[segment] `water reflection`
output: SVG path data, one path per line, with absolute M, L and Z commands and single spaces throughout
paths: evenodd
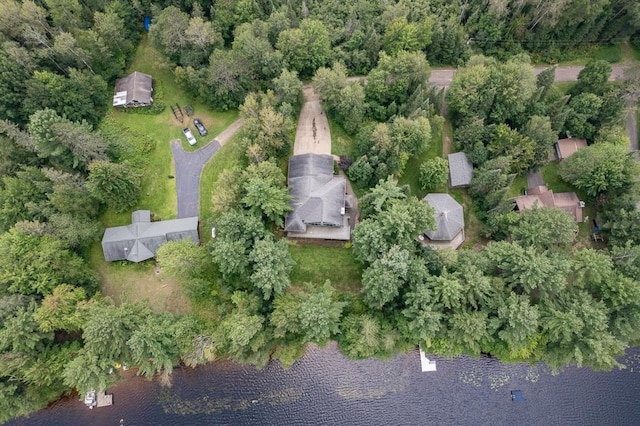
M 621 360 L 629 368 L 606 373 L 596 373 L 586 369 L 573 368 L 553 377 L 547 367 L 518 364 L 503 364 L 489 358 L 473 359 L 465 357 L 449 360 L 437 359 L 438 372 L 421 373 L 418 350 L 386 361 L 349 361 L 340 355 L 336 347 L 331 345 L 324 349 L 311 348 L 305 357 L 287 371 L 274 362 L 261 371 L 224 361 L 196 369 L 185 369 L 174 372 L 174 386 L 168 389 L 140 378 L 134 378 L 110 390 L 114 395 L 114 406 L 91 410 L 75 399 L 62 400 L 28 418 L 22 418 L 9 423 L 15 425 L 118 425 L 122 417 L 127 425 L 203 425 L 220 424 L 299 425 L 338 424 L 361 425 L 574 425 L 640 425 L 640 347 L 632 350 Z M 525 403 L 512 403 L 510 393 L 514 389 L 523 390 Z

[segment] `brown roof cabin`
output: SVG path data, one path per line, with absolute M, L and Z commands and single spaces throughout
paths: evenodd
M 566 138 L 564 139 L 559 139 L 555 146 L 558 160 L 562 160 L 569 157 L 580 149 L 588 146 L 586 139 L 570 138 Z
M 571 214 L 576 222 L 583 222 L 583 214 L 582 210 L 584 205 L 579 199 L 575 192 L 565 193 L 555 193 L 544 185 L 528 189 L 527 195 L 521 196 L 515 198 L 515 210 L 520 211 L 536 208 L 557 208 Z
M 113 99 L 113 106 L 118 107 L 142 107 L 151 105 L 153 102 L 152 94 L 153 96 L 153 80 L 151 75 L 135 71 L 129 75 L 116 81 L 115 92 Z

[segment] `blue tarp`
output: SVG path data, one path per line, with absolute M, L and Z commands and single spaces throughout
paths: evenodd
M 149 28 L 151 24 L 151 18 L 147 16 L 147 17 L 144 18 L 144 29 L 147 31 L 149 31 Z
M 522 391 L 520 390 L 512 390 L 511 393 L 512 401 L 515 402 L 520 403 L 524 401 L 524 397 Z

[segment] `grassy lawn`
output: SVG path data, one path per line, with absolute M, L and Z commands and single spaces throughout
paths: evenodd
M 409 158 L 405 166 L 403 174 L 399 179 L 399 184 L 402 185 L 408 184 L 411 190 L 411 194 L 419 198 L 423 198 L 426 194 L 426 191 L 422 189 L 419 182 L 420 170 L 420 166 L 427 160 L 438 156 L 443 157 L 443 133 L 445 126 L 432 119 L 431 125 L 432 137 L 431 143 L 425 151 L 421 155 Z
M 359 294 L 362 270 L 361 266 L 354 257 L 351 249 L 344 248 L 297 244 L 293 243 L 288 245 L 293 259 L 296 263 L 291 274 L 292 287 L 301 286 L 308 282 L 320 285 L 329 279 L 337 291 Z
M 573 87 L 578 83 L 574 82 L 560 82 L 558 83 L 554 83 L 554 86 L 558 88 L 559 89 L 561 93 L 565 95 L 569 93 Z
M 355 159 L 356 149 L 354 137 L 346 133 L 343 127 L 327 116 L 329 124 L 331 136 L 331 151 L 333 155 L 344 155 L 349 156 L 353 159 Z
M 506 196 L 508 198 L 513 198 L 524 194 L 524 192 L 527 188 L 527 183 L 526 176 L 517 176 L 513 181 Z
M 242 166 L 243 158 L 243 154 L 240 149 L 237 135 L 226 143 L 205 166 L 201 177 L 200 190 L 200 219 L 204 222 L 212 216 L 211 207 L 211 201 L 216 182 L 220 174 L 223 170 L 237 166 Z M 205 233 L 200 237 L 208 242 L 210 235 Z
M 93 269 L 99 274 L 101 286 L 101 295 L 110 297 L 117 304 L 124 302 L 134 302 L 147 300 L 152 310 L 157 313 L 166 311 L 176 314 L 187 313 L 191 311 L 191 306 L 187 297 L 183 294 L 180 284 L 175 280 L 166 276 L 161 272 L 156 272 L 154 262 L 151 260 L 139 263 L 135 263 L 123 261 L 115 262 L 108 262 L 104 261 L 101 244 L 97 242 L 92 245 L 89 255 L 89 260 Z
M 593 59 L 604 60 L 610 63 L 620 63 L 623 59 L 623 49 L 621 44 L 614 45 L 605 45 L 583 46 L 567 53 L 567 57 L 571 57 L 574 59 L 570 59 L 560 62 L 560 65 L 583 65 Z M 542 66 L 546 64 L 538 64 Z

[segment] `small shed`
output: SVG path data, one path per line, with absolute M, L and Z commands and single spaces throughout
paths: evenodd
M 559 139 L 555 146 L 558 159 L 562 160 L 569 157 L 580 149 L 588 146 L 586 139 L 572 138 L 566 138 L 564 139 Z
M 450 182 L 451 187 L 468 187 L 473 176 L 473 165 L 464 152 L 459 152 L 457 153 L 453 153 L 448 155 Z
M 193 217 L 154 222 L 150 221 L 150 210 L 140 210 L 132 213 L 132 224 L 124 226 L 106 228 L 102 241 L 103 252 L 106 261 L 128 260 L 137 263 L 154 257 L 158 249 L 167 242 L 187 239 L 199 244 L 198 227 L 198 217 Z
M 142 107 L 151 105 L 153 102 L 153 80 L 151 75 L 136 71 L 129 75 L 116 81 L 115 92 L 113 99 L 113 106 L 126 108 L 131 107 Z
M 434 211 L 434 216 L 436 225 L 435 230 L 425 230 L 422 238 L 418 238 L 425 244 L 435 249 L 441 249 L 445 248 L 456 249 L 465 241 L 464 226 L 464 216 L 463 207 L 448 194 L 444 193 L 434 193 L 428 195 L 423 199 L 430 204 Z

